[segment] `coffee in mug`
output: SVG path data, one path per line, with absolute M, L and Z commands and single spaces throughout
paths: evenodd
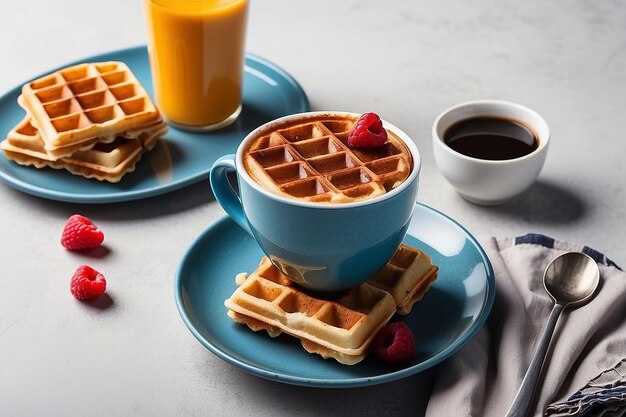
M 547 123 L 537 112 L 525 106 L 516 103 L 500 100 L 484 99 L 466 102 L 455 105 L 441 113 L 434 122 L 432 132 L 432 141 L 435 163 L 448 182 L 467 200 L 481 205 L 493 205 L 506 203 L 530 187 L 540 173 L 547 155 L 550 133 Z
M 539 142 L 537 135 L 533 129 L 520 120 L 487 115 L 465 119 L 455 123 L 445 130 L 443 138 L 444 143 L 452 149 L 464 155 L 474 158 L 486 160 L 507 160 L 519 158 L 528 155 L 538 148 Z

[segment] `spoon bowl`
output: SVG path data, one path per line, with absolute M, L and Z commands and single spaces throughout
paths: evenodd
M 595 261 L 590 257 L 582 253 L 574 252 L 568 252 L 554 259 L 546 269 L 543 278 L 545 289 L 555 303 L 568 307 L 579 306 L 587 302 L 593 295 L 599 283 L 599 270 Z

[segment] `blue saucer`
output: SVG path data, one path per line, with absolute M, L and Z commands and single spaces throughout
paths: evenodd
M 125 175 L 119 183 L 114 184 L 85 179 L 62 170 L 48 168 L 40 170 L 30 167 L 23 167 L 9 160 L 0 151 L 0 178 L 10 186 L 27 193 L 54 200 L 85 203 L 105 203 L 134 200 L 161 194 L 181 188 L 192 183 L 206 179 L 211 166 L 218 157 L 234 152 L 241 141 L 250 131 L 266 122 L 285 115 L 309 110 L 308 100 L 303 90 L 291 76 L 273 64 L 259 57 L 247 55 L 245 62 L 243 102 L 242 112 L 237 121 L 224 129 L 209 133 L 190 133 L 172 127 L 156 147 L 142 158 L 135 171 Z M 93 62 L 113 60 L 125 62 L 152 97 L 152 83 L 146 47 L 141 46 L 88 57 L 77 62 L 67 63 L 64 67 L 81 62 Z M 0 140 L 4 139 L 9 131 L 24 117 L 25 111 L 15 102 L 21 91 L 21 84 L 0 97 Z
M 416 359 L 403 366 L 387 365 L 370 356 L 357 365 L 347 366 L 307 353 L 296 339 L 285 335 L 272 340 L 265 331 L 256 333 L 228 318 L 223 302 L 236 289 L 235 274 L 242 272 L 252 272 L 258 264 L 263 254 L 253 239 L 228 217 L 220 219 L 203 232 L 187 251 L 179 266 L 175 282 L 175 296 L 178 309 L 184 322 L 198 341 L 210 351 L 227 362 L 260 377 L 291 384 L 322 387 L 357 387 L 393 381 L 428 369 L 456 352 L 472 338 L 484 323 L 493 303 L 495 292 L 495 282 L 492 267 L 483 249 L 467 230 L 444 214 L 418 203 L 405 242 L 430 254 L 434 263 L 440 267 L 438 279 L 408 316 L 396 316 L 392 320 L 405 321 L 414 333 L 417 351 Z

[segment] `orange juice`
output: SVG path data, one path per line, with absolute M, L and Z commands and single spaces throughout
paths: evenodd
M 209 130 L 225 126 L 235 120 L 241 109 L 241 102 L 246 24 L 248 7 L 248 0 L 144 0 L 148 31 L 148 46 L 156 101 L 161 111 L 169 121 L 176 125 L 194 130 Z

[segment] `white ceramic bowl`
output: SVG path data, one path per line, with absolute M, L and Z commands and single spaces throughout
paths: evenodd
M 525 106 L 506 101 L 486 99 L 466 102 L 454 106 L 441 113 L 434 122 L 432 133 L 433 149 L 435 161 L 440 171 L 446 179 L 463 197 L 472 202 L 484 205 L 495 205 L 504 203 L 523 192 L 535 181 L 543 166 L 547 153 L 550 135 L 549 128 L 546 122 L 539 114 Z M 446 130 L 452 125 L 462 120 L 481 116 L 492 116 L 516 119 L 533 129 L 539 141 L 538 148 L 529 154 L 518 158 L 506 160 L 484 160 L 467 156 L 453 150 L 444 143 L 443 137 Z

